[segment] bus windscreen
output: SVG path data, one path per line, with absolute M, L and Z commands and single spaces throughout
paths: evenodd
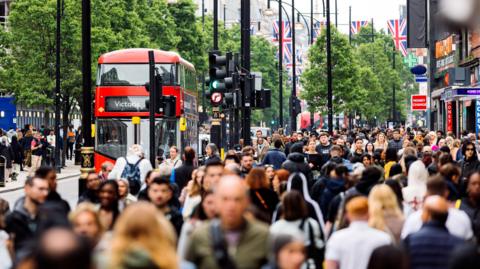
M 149 82 L 149 64 L 102 64 L 99 68 L 97 80 L 97 86 L 141 86 Z M 176 79 L 176 71 L 175 64 L 156 64 L 156 69 L 162 76 L 163 85 L 175 85 Z

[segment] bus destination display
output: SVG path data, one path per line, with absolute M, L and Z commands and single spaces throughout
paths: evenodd
M 150 98 L 147 96 L 118 96 L 114 97 L 106 97 L 105 104 L 106 109 L 104 110 L 107 112 L 144 112 L 148 111 L 146 106 L 146 102 Z

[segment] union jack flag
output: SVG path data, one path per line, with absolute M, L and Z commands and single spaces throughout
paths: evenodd
M 400 51 L 405 58 L 408 54 L 407 49 L 407 24 L 406 19 L 402 19 L 398 20 L 399 19 L 395 20 L 388 20 L 388 25 L 389 33 L 391 34 L 395 44 L 396 49 Z
M 283 43 L 283 61 L 285 65 L 287 68 L 291 68 L 293 65 L 293 57 L 292 43 L 290 42 L 287 42 Z
M 292 37 L 292 33 L 290 25 L 291 24 L 287 21 L 281 21 L 283 22 L 283 26 L 282 27 L 283 33 L 282 38 L 283 36 L 283 42 L 290 42 Z M 279 42 L 279 21 L 275 21 L 273 24 L 273 41 L 277 42 L 278 40 Z
M 325 22 L 316 21 L 313 26 L 313 41 L 314 43 L 321 34 L 322 29 L 325 27 Z
M 287 69 L 288 69 L 292 68 L 293 64 L 292 48 L 292 43 L 290 42 L 282 42 L 283 44 L 283 63 Z M 279 51 L 277 49 L 276 57 L 278 58 Z
M 354 35 L 359 34 L 362 27 L 364 27 L 368 26 L 369 22 L 367 21 L 352 21 L 351 24 L 350 30 L 352 35 Z

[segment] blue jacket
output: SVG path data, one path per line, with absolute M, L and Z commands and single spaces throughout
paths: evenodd
M 273 165 L 275 170 L 280 169 L 282 165 L 282 163 L 286 161 L 287 159 L 286 155 L 279 149 L 275 148 L 273 149 L 269 149 L 263 160 L 262 165 L 264 165 L 268 164 Z
M 411 234 L 403 241 L 410 258 L 410 269 L 447 269 L 450 260 L 450 256 L 454 249 L 464 243 L 463 239 L 450 234 L 445 225 L 435 221 L 431 221 L 424 224 L 418 232 Z

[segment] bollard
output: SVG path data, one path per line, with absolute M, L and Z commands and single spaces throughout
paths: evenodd
M 74 153 L 74 164 L 77 165 L 81 165 L 82 161 L 81 148 L 75 148 Z
M 6 170 L 6 158 L 4 156 L 0 156 L 0 187 L 5 187 L 6 179 L 5 180 Z

